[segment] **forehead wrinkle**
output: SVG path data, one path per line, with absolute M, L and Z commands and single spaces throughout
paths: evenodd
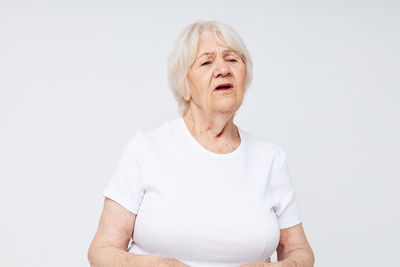
M 216 53 L 214 52 L 206 52 L 202 54 L 196 59 L 202 58 L 200 57 L 213 55 Z
M 223 51 L 223 53 L 224 55 L 229 54 L 233 54 L 239 56 L 240 56 L 238 52 L 232 49 L 227 49 Z
M 223 55 L 230 54 L 232 53 L 237 55 L 238 54 L 235 50 L 231 49 L 224 49 L 222 52 Z M 204 56 L 208 56 L 215 55 L 215 52 L 206 52 L 204 53 L 197 57 L 199 58 L 196 59 L 199 59 Z

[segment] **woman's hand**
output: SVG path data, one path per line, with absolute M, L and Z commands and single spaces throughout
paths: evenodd
M 239 267 L 284 267 L 279 263 L 278 265 L 278 262 L 274 262 L 276 263 L 255 263 L 242 265 Z
M 134 266 L 138 266 L 157 267 L 190 267 L 190 265 L 188 265 L 174 258 L 170 258 L 162 257 L 154 255 L 146 254 L 137 254 L 135 255 L 140 257 L 140 258 Z
M 159 258 L 159 262 L 158 262 L 157 266 L 162 267 L 190 267 L 190 265 L 188 265 L 174 258 Z
M 242 265 L 239 267 L 292 267 L 291 263 L 286 261 L 277 261 L 279 262 L 267 263 L 255 263 Z

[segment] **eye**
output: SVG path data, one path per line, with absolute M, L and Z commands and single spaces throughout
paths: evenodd
M 229 62 L 237 62 L 237 60 L 235 59 L 228 59 Z
M 209 61 L 207 61 L 203 63 L 202 62 L 201 66 L 210 64 L 212 62 Z

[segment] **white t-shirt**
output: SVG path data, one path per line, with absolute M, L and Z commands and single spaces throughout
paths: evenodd
M 128 249 L 130 253 L 145 254 L 175 258 L 193 267 L 200 266 L 229 267 L 258 262 L 270 262 L 270 257 L 276 249 L 280 238 L 280 229 L 300 224 L 301 220 L 288 168 L 287 155 L 279 145 L 265 142 L 253 137 L 238 126 L 241 142 L 233 152 L 225 154 L 214 153 L 203 147 L 191 134 L 182 117 L 178 116 L 175 120 L 165 121 L 162 126 L 146 131 L 138 131 L 125 147 L 115 172 L 103 195 L 115 201 L 133 213 L 137 214 L 132 242 Z

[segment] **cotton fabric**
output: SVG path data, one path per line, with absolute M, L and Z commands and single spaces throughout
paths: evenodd
M 280 229 L 291 227 L 301 222 L 300 212 L 296 201 L 289 170 L 287 153 L 279 145 L 263 141 L 254 137 L 238 126 L 241 142 L 233 152 L 225 154 L 214 153 L 206 149 L 192 136 L 182 117 L 178 117 L 170 121 L 166 121 L 157 128 L 145 131 L 137 131 L 125 147 L 116 169 L 103 195 L 115 201 L 136 215 L 133 239 L 128 249 L 130 253 L 145 254 L 175 258 L 193 267 L 229 267 L 258 262 L 270 262 L 270 258 L 276 249 L 280 239 Z

